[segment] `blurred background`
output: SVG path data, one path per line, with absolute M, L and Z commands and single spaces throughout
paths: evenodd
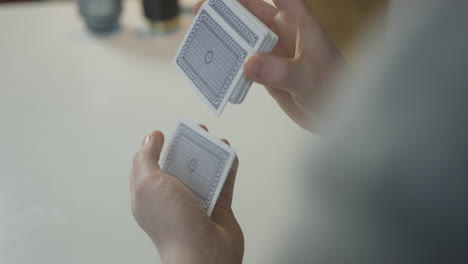
M 349 54 L 351 51 L 350 45 L 355 37 L 359 35 L 366 27 L 367 23 L 377 16 L 384 15 L 388 8 L 389 0 L 306 0 L 310 8 L 324 26 L 327 32 L 335 43 L 345 55 Z M 39 2 L 46 4 L 53 2 L 65 2 L 74 0 L 0 0 L 0 3 Z M 195 0 L 184 0 L 181 2 L 186 2 L 190 5 L 198 1 Z M 272 0 L 267 0 L 267 2 L 272 2 Z
M 0 180 L 0 263 L 10 264 L 43 263 L 158 263 L 158 256 L 151 242 L 135 223 L 130 211 L 128 181 L 132 158 L 146 134 L 155 129 L 162 130 L 169 138 L 182 114 L 194 122 L 206 124 L 215 136 L 228 138 L 240 156 L 240 166 L 236 184 L 234 209 L 245 233 L 246 242 L 245 263 L 267 263 L 275 243 L 283 238 L 277 230 L 287 230 L 299 198 L 300 182 L 288 176 L 301 173 L 303 161 L 300 156 L 304 140 L 312 138 L 310 134 L 299 128 L 287 118 L 263 88 L 255 84 L 242 105 L 229 105 L 221 118 L 215 118 L 172 67 L 171 61 L 193 18 L 190 11 L 196 0 L 180 0 L 181 14 L 164 18 L 149 19 L 142 0 L 127 0 L 115 9 L 101 9 L 113 15 L 109 20 L 94 20 L 93 11 L 82 5 L 82 14 L 76 1 L 11 1 L 0 0 Z M 308 4 L 340 50 L 352 61 L 352 42 L 373 18 L 387 13 L 387 0 L 308 0 Z M 116 20 L 120 26 L 110 28 Z M 169 13 L 157 12 L 162 18 Z M 96 26 L 92 32 L 87 26 Z

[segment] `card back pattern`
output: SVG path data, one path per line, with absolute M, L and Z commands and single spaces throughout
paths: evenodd
M 212 8 L 214 10 L 243 38 L 249 45 L 249 46 L 254 47 L 257 42 L 259 38 L 235 13 L 235 12 L 221 0 L 209 0 L 209 4 Z
M 222 177 L 230 155 L 227 151 L 221 148 L 184 124 L 180 124 L 169 150 L 163 168 L 163 172 L 176 178 L 180 181 L 194 194 L 196 199 L 205 210 L 208 211 L 218 186 Z
M 189 34 L 176 60 L 176 63 L 188 77 L 191 81 L 215 109 L 219 108 L 236 75 L 240 69 L 247 55 L 246 51 L 203 9 L 202 12 L 194 25 L 192 30 Z

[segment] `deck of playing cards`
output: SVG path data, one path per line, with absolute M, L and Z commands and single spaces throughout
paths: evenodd
M 256 53 L 269 53 L 274 47 L 278 39 L 277 35 L 273 32 L 236 0 L 206 0 L 201 7 L 178 51 L 174 60 L 176 66 L 186 78 L 194 89 L 203 99 L 216 116 L 220 116 L 228 101 L 235 104 L 241 104 L 252 84 L 243 73 L 243 64 L 247 57 Z
M 217 200 L 236 157 L 235 151 L 229 146 L 220 140 L 211 135 L 203 129 L 187 120 L 182 118 L 169 145 L 162 163 L 162 171 L 167 174 L 174 177 L 184 184 L 194 195 L 200 204 L 210 216 L 216 204 Z

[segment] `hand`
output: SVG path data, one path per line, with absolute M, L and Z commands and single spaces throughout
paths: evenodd
M 237 0 L 279 36 L 279 42 L 271 54 L 257 54 L 250 57 L 244 65 L 244 72 L 249 79 L 264 85 L 286 114 L 300 126 L 311 131 L 317 129 L 315 120 L 317 113 L 315 102 L 319 101 L 325 83 L 330 79 L 338 65 L 343 64 L 344 60 L 340 53 L 327 36 L 319 23 L 309 10 L 304 0 L 273 0 L 275 7 L 261 0 Z M 194 9 L 195 14 L 204 1 L 199 1 Z
M 161 171 L 158 162 L 165 138 L 161 132 L 155 131 L 145 139 L 144 144 L 134 157 L 132 170 L 130 178 L 130 185 L 132 212 L 138 224 L 149 236 L 159 251 L 162 263 L 202 263 L 206 264 L 213 263 L 242 263 L 244 244 L 243 234 L 231 208 L 235 178 L 239 162 L 236 160 L 221 193 L 210 219 L 206 213 L 198 203 L 190 191 L 179 181 L 173 177 L 165 174 Z

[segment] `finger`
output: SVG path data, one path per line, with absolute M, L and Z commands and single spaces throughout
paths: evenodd
M 337 62 L 342 60 L 341 54 L 324 30 L 318 22 L 314 24 L 312 23 L 300 24 L 298 25 L 297 38 L 296 44 L 297 44 L 296 51 L 298 58 L 302 55 L 313 57 L 323 68 L 327 68 Z
M 209 132 L 208 128 L 204 125 L 203 124 L 199 124 L 200 127 L 206 131 Z
M 147 143 L 151 136 L 152 135 L 149 135 L 145 137 L 142 142 L 141 146 L 143 146 Z
M 224 197 L 226 201 L 226 207 L 228 206 L 230 207 L 232 203 L 234 185 L 237 172 L 239 164 L 239 161 L 237 157 L 236 157 L 233 163 L 232 167 L 228 176 L 226 180 L 225 184 L 221 193 L 221 196 L 225 195 L 224 196 Z M 229 141 L 226 139 L 221 139 L 223 142 L 229 146 L 231 146 Z
M 230 146 L 230 142 L 226 139 L 222 139 L 223 142 L 229 146 Z
M 237 0 L 255 16 L 260 20 L 266 25 L 271 28 L 271 27 L 274 23 L 274 18 L 278 12 L 278 11 L 275 7 L 268 3 L 262 0 Z
M 298 91 L 308 84 L 305 80 L 306 76 L 308 81 L 311 81 L 314 76 L 310 76 L 313 72 L 304 73 L 304 68 L 300 62 L 293 60 L 284 58 L 269 54 L 257 54 L 248 58 L 244 65 L 244 72 L 248 79 L 257 82 L 266 86 L 271 86 L 285 91 L 292 92 Z
M 304 0 L 273 0 L 280 13 L 287 12 L 298 21 L 294 24 L 297 28 L 296 52 L 300 54 L 305 53 L 314 54 L 318 61 L 322 63 L 329 61 L 330 56 L 339 56 L 339 52 L 329 38 L 315 16 L 313 16 Z
M 224 194 L 229 205 L 229 208 L 232 204 L 234 187 L 238 169 L 239 165 L 239 159 L 236 157 L 227 179 L 224 187 L 222 191 L 222 194 Z
M 304 0 L 274 0 L 274 5 L 278 8 L 279 12 L 283 17 L 283 19 L 287 17 L 294 18 L 294 22 L 288 19 L 289 25 L 291 27 L 306 27 L 310 31 L 312 36 L 317 33 L 315 28 L 320 28 L 318 22 L 315 18 L 311 13 L 307 5 Z M 297 30 L 292 30 L 295 34 Z
M 297 23 L 296 19 L 290 12 L 284 11 L 280 11 L 275 17 L 274 19 L 277 33 L 279 37 L 279 41 L 286 50 L 289 57 L 292 58 L 294 57 L 296 48 L 297 32 Z
M 233 198 L 234 187 L 239 164 L 237 156 L 232 167 L 224 185 L 219 197 L 212 215 L 213 220 L 218 220 L 216 219 L 220 217 L 224 217 L 226 214 L 230 214 L 232 210 L 231 209 Z
M 151 135 L 147 137 L 146 143 L 142 146 L 141 151 L 143 161 L 147 162 L 151 162 L 151 163 L 159 161 L 164 142 L 164 136 L 162 132 L 158 131 L 153 131 Z
M 158 163 L 164 142 L 164 135 L 159 131 L 155 131 L 144 140 L 144 144 L 134 157 L 133 164 L 133 170 L 135 178 L 142 175 L 156 175 L 152 172 L 156 172 L 160 170 Z M 135 181 L 139 181 L 137 178 Z
M 299 19 L 310 19 L 311 15 L 308 7 L 305 1 L 303 0 L 273 0 L 274 3 L 277 9 L 281 12 L 281 11 L 285 11 L 289 12 L 295 17 Z
M 134 187 L 134 181 L 133 168 L 130 172 L 129 182 L 130 192 L 133 193 Z
M 129 183 L 130 189 L 130 197 L 131 207 L 132 213 L 134 209 L 135 197 L 135 179 L 133 171 L 133 168 L 130 173 L 130 185 Z
M 201 6 L 205 1 L 203 0 L 201 0 L 197 2 L 194 6 L 193 10 L 193 14 L 197 14 Z

